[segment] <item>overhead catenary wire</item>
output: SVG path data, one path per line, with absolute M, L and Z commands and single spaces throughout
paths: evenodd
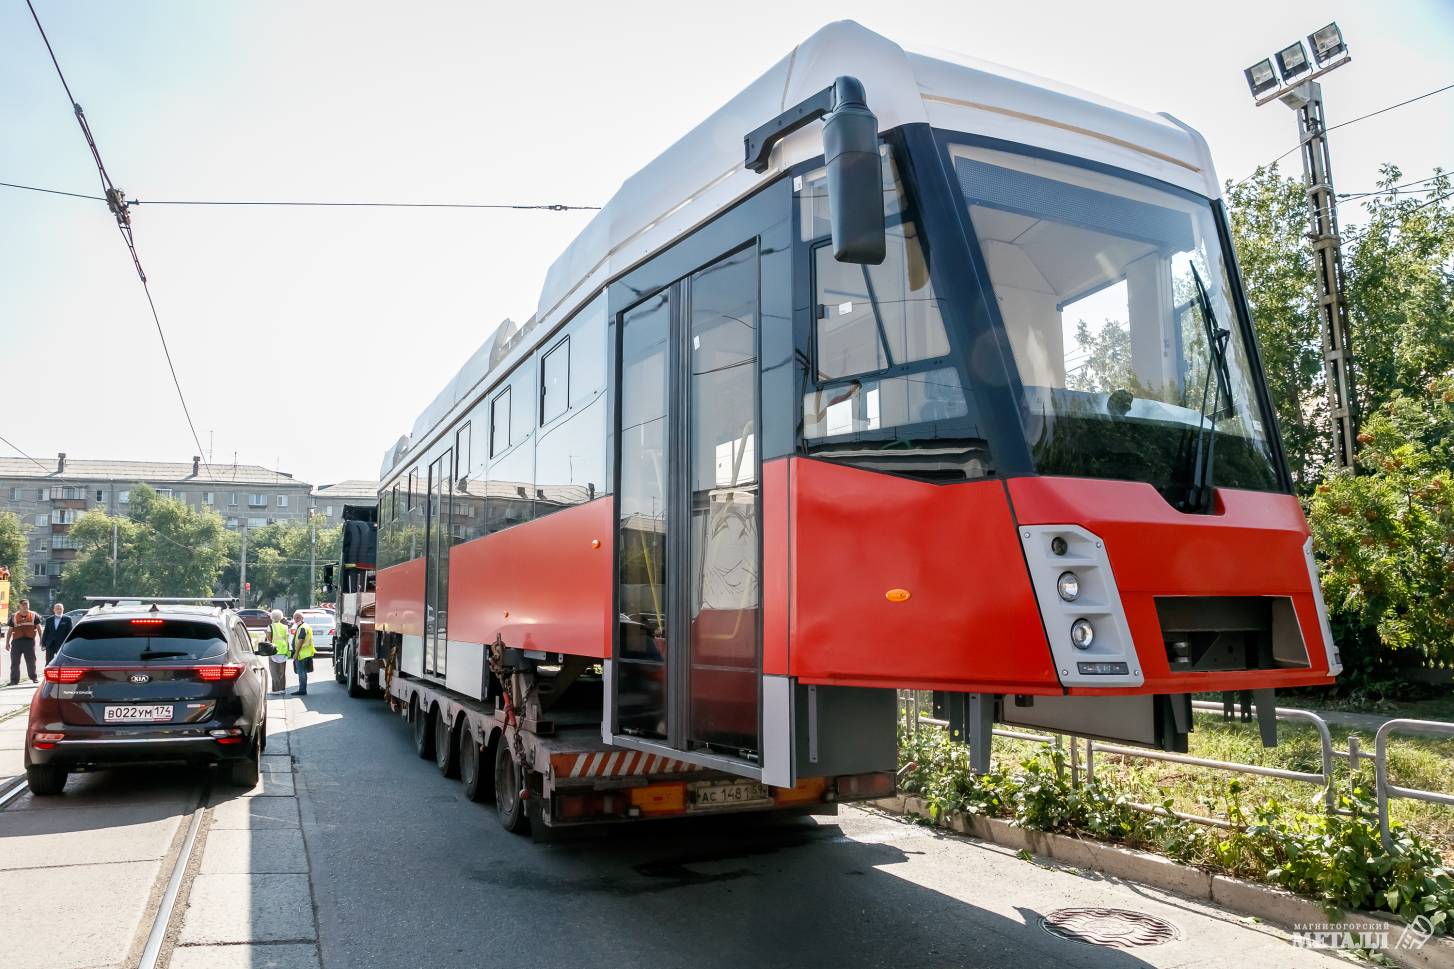
M 1441 93 L 1454 89 L 1454 82 L 1416 96 L 1378 109 L 1324 128 L 1324 134 L 1414 103 Z M 1231 185 L 1234 189 L 1249 180 L 1259 171 L 1270 168 L 1302 147 L 1301 143 L 1290 148 L 1269 162 L 1259 165 L 1256 170 Z
M 209 479 L 214 477 L 190 413 L 159 316 L 135 245 L 129 210 L 122 191 L 115 186 L 104 164 L 82 109 L 72 93 L 63 71 L 31 1 L 26 0 L 34 22 L 43 41 L 93 157 L 100 178 L 105 199 L 115 217 L 119 233 L 127 247 L 148 302 L 175 389 L 200 459 L 206 468 Z
M 397 201 L 259 200 L 210 200 L 136 199 L 125 200 L 128 207 L 141 205 L 267 207 L 303 207 L 336 208 L 362 207 L 367 208 L 499 210 L 544 211 L 599 211 L 599 206 L 550 203 L 401 202 Z M 106 202 L 106 197 L 0 180 L 0 187 Z

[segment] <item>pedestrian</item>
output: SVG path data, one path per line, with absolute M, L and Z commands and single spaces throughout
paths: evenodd
M 58 602 L 53 605 L 51 616 L 46 617 L 42 634 L 41 643 L 44 654 L 44 665 L 48 666 L 73 627 L 73 620 L 65 614 L 64 603 Z
M 269 657 L 269 665 L 271 680 L 271 692 L 283 692 L 286 688 L 286 670 L 289 657 L 289 631 L 284 622 L 284 615 L 280 609 L 273 609 L 270 614 L 270 622 L 266 641 L 270 643 L 274 651 Z
M 311 629 L 304 620 L 302 610 L 294 612 L 295 627 L 292 648 L 293 665 L 299 681 L 298 689 L 291 695 L 300 696 L 307 695 L 307 678 L 312 669 L 315 650 Z
M 6 648 L 11 652 L 10 665 L 10 685 L 17 685 L 20 680 L 19 674 L 21 661 L 23 657 L 31 683 L 37 682 L 35 640 L 42 619 L 30 609 L 28 599 L 21 599 L 19 610 L 11 616 L 11 622 L 6 635 Z

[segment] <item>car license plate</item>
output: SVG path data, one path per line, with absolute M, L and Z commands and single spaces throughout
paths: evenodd
M 104 711 L 104 721 L 108 723 L 127 722 L 170 722 L 173 718 L 173 705 L 107 705 Z
M 721 807 L 764 803 L 770 803 L 772 799 L 769 788 L 763 784 L 747 781 L 731 781 L 727 782 L 701 782 L 691 786 L 691 808 Z

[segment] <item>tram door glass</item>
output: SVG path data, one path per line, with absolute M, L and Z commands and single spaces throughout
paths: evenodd
M 619 534 L 619 625 L 616 652 L 616 725 L 621 733 L 663 740 L 678 749 L 751 757 L 758 751 L 760 661 L 760 520 L 757 411 L 758 273 L 756 248 L 748 248 L 719 259 L 625 312 L 621 319 Z
M 447 450 L 429 466 L 426 541 L 425 673 L 444 676 L 447 668 L 447 605 L 449 538 L 453 484 L 452 451 Z
M 650 298 L 623 316 L 621 330 L 619 534 L 619 625 L 616 698 L 620 731 L 656 739 L 667 737 L 666 683 L 668 652 L 667 526 L 669 521 L 667 440 L 668 344 L 674 305 L 671 289 Z
M 690 628 L 689 745 L 731 752 L 756 751 L 758 716 L 759 498 L 757 462 L 757 319 L 758 285 L 755 247 L 722 259 L 691 276 L 687 385 L 687 483 L 691 508 L 687 586 Z

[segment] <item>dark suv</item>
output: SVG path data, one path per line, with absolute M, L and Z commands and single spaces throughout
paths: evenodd
M 141 601 L 98 607 L 79 619 L 44 674 L 46 678 L 32 699 L 24 759 L 30 790 L 37 796 L 60 794 L 70 771 L 126 764 L 169 762 L 220 764 L 232 783 L 252 788 L 258 781 L 260 757 L 266 741 L 266 669 L 238 615 L 228 608 Z

